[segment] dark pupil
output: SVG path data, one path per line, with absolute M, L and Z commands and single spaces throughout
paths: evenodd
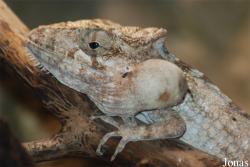
M 95 49 L 99 47 L 100 46 L 98 42 L 91 42 L 90 41 L 89 46 L 91 49 Z

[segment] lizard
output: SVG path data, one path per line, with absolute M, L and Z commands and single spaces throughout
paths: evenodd
M 88 96 L 102 112 L 102 116 L 91 116 L 92 120 L 99 119 L 116 127 L 117 131 L 110 132 L 103 136 L 96 150 L 97 154 L 102 155 L 101 148 L 110 137 L 122 137 L 111 159 L 114 160 L 118 153 L 122 151 L 127 143 L 131 141 L 166 139 L 176 138 L 200 150 L 222 159 L 227 158 L 233 160 L 249 160 L 250 156 L 250 116 L 233 104 L 231 99 L 222 93 L 203 73 L 192 67 L 188 66 L 173 54 L 169 52 L 166 46 L 166 29 L 153 27 L 144 28 L 132 26 L 122 26 L 109 20 L 97 19 L 57 23 L 50 25 L 39 26 L 30 32 L 27 39 L 27 47 L 29 51 L 45 69 L 49 71 L 58 81 L 67 86 Z M 121 118 L 122 122 L 118 121 L 115 117 Z

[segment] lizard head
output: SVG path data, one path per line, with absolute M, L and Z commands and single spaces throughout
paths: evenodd
M 47 70 L 57 77 L 61 77 L 67 73 L 69 75 L 80 78 L 87 78 L 85 73 L 92 74 L 90 73 L 96 74 L 91 79 L 97 78 L 104 81 L 108 81 L 107 77 L 116 74 L 124 74 L 130 70 L 130 66 L 152 58 L 160 58 L 162 52 L 167 52 L 165 46 L 166 30 L 161 28 L 149 28 L 129 27 L 125 27 L 113 22 L 106 20 L 97 19 L 93 20 L 84 20 L 72 22 L 64 22 L 45 26 L 41 26 L 31 31 L 28 37 L 27 46 L 31 52 Z M 84 82 L 93 82 L 93 80 L 89 81 Z

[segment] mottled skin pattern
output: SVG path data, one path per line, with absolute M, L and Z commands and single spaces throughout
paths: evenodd
M 86 94 L 98 107 L 105 114 L 101 116 L 93 116 L 92 120 L 98 118 L 116 127 L 117 131 L 106 134 L 101 141 L 97 149 L 97 153 L 101 154 L 101 147 L 110 137 L 117 136 L 122 137 L 112 158 L 112 161 L 118 153 L 123 150 L 127 142 L 132 141 L 175 138 L 179 137 L 183 141 L 201 150 L 221 158 L 225 158 L 241 160 L 249 160 L 250 154 L 250 133 L 249 129 L 250 125 L 249 116 L 245 113 L 239 113 L 237 107 L 232 111 L 228 107 L 232 107 L 231 100 L 224 96 L 211 82 L 204 82 L 204 75 L 197 70 L 188 68 L 177 58 L 168 52 L 165 46 L 166 30 L 157 28 L 124 27 L 110 21 L 97 19 L 95 20 L 85 20 L 74 22 L 60 23 L 47 26 L 41 26 L 30 33 L 27 45 L 29 49 L 42 65 L 62 83 L 76 90 Z M 118 116 L 122 118 L 123 122 L 115 120 L 112 116 Z M 97 47 L 92 48 L 93 41 Z M 190 91 L 187 93 L 187 86 Z

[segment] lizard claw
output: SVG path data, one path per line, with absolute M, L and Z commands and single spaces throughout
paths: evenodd
M 101 155 L 99 156 L 103 155 L 103 152 L 101 150 L 102 146 L 106 143 L 109 138 L 113 137 L 122 136 L 119 132 L 120 131 L 114 131 L 116 132 L 112 132 L 105 134 L 107 135 L 104 135 L 100 142 L 96 151 L 97 155 Z M 116 158 L 117 154 L 121 152 L 124 149 L 125 145 L 130 141 L 123 137 L 122 138 L 117 146 L 115 151 L 111 158 L 111 162 L 112 161 Z
M 96 153 L 99 155 L 103 155 L 103 152 L 101 150 L 102 146 L 106 143 L 109 138 L 116 136 L 118 136 L 117 131 L 113 132 L 111 132 L 104 135 L 99 144 L 97 148 Z

